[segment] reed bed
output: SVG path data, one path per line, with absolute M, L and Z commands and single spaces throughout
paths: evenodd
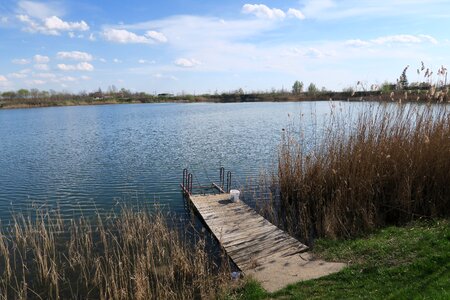
M 16 215 L 9 226 L 2 227 L 0 234 L 0 299 L 190 299 L 206 299 L 217 298 L 229 285 L 229 266 L 225 263 L 219 267 L 212 262 L 205 247 L 205 240 L 201 238 L 188 242 L 184 241 L 178 230 L 170 228 L 162 214 L 149 212 L 143 209 L 135 210 L 123 208 L 120 213 L 106 216 L 97 215 L 94 219 L 82 217 L 77 220 L 65 221 L 55 212 L 40 209 L 35 216 Z
M 415 219 L 443 217 L 450 215 L 450 118 L 449 107 L 445 105 L 432 105 L 400 104 L 394 105 L 375 104 L 354 116 L 336 110 L 320 128 L 316 128 L 320 137 L 314 144 L 302 144 L 303 139 L 291 130 L 287 130 L 283 137 L 278 156 L 278 173 L 276 177 L 279 201 L 272 201 L 275 218 L 279 225 L 310 245 L 316 237 L 327 237 L 331 238 L 356 236 L 386 225 L 400 225 Z

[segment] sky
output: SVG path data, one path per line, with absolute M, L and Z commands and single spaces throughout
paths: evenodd
M 413 0 L 311 0 L 250 2 L 246 1 L 183 0 L 161 1 L 112 0 L 86 1 L 20 1 L 0 0 L 0 91 L 15 90 L 19 88 L 76 92 L 106 89 L 111 86 L 152 93 L 196 94 L 234 91 L 241 88 L 246 92 L 286 89 L 290 90 L 295 80 L 337 91 L 350 87 L 355 87 L 358 81 L 367 86 L 396 80 L 407 65 L 411 66 L 407 74 L 410 82 L 422 80 L 416 71 L 423 60 L 426 66 L 436 71 L 442 65 L 447 67 L 450 61 L 450 1 L 434 0 L 423 1 Z

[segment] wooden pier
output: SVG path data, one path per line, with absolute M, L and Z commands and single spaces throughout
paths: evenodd
M 211 187 L 218 189 L 218 194 L 193 195 L 183 184 L 182 189 L 192 205 L 232 260 L 245 275 L 250 275 L 261 283 L 264 288 L 270 292 L 277 290 L 291 283 L 321 277 L 340 270 L 346 265 L 339 263 L 332 263 L 314 259 L 312 255 L 307 252 L 309 248 L 272 224 L 243 202 L 239 201 L 235 202 L 231 200 L 231 195 L 214 183 Z

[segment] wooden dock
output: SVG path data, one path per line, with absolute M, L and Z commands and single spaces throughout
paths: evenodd
M 260 282 L 264 288 L 270 292 L 277 290 L 291 283 L 320 277 L 341 270 L 346 264 L 332 263 L 314 259 L 312 255 L 307 252 L 308 247 L 290 236 L 269 222 L 242 201 L 234 202 L 230 200 L 231 196 L 223 191 L 217 185 L 213 184 L 222 193 L 214 195 L 193 195 L 183 188 L 183 190 L 195 209 L 222 246 L 228 255 L 243 273 L 251 276 Z

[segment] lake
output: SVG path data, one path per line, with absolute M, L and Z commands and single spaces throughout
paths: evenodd
M 302 116 L 310 116 L 306 128 L 315 126 L 315 122 L 327 116 L 335 103 L 324 102 L 199 104 L 140 104 L 64 107 L 0 110 L 0 218 L 4 224 L 13 212 L 26 210 L 33 206 L 59 207 L 64 218 L 78 215 L 81 209 L 84 213 L 109 210 L 119 203 L 148 203 L 159 202 L 172 212 L 184 217 L 186 205 L 179 188 L 183 168 L 188 168 L 194 175 L 194 185 L 199 183 L 206 184 L 213 180 L 218 181 L 220 166 L 233 171 L 233 186 L 238 188 L 246 184 L 249 178 L 257 178 L 261 170 L 271 170 L 276 162 L 278 146 L 284 129 Z M 364 104 L 340 102 L 341 108 L 350 105 L 363 106 Z

